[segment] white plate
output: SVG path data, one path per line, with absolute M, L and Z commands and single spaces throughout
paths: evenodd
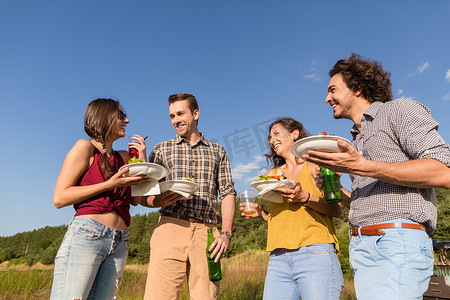
M 349 143 L 352 147 L 356 149 L 354 145 L 348 140 L 344 138 L 338 136 L 322 135 L 318 135 L 316 136 L 312 136 L 300 139 L 293 144 L 291 148 L 291 153 L 300 158 L 309 150 L 313 150 L 327 152 L 341 152 L 337 144 L 337 140 L 340 139 L 344 140 Z
M 273 188 L 284 185 L 285 186 L 291 188 L 295 186 L 295 183 L 291 180 L 278 180 L 274 179 L 274 180 L 263 181 L 253 182 L 249 185 L 252 187 L 261 192 L 261 191 L 273 189 Z
M 128 176 L 132 176 L 136 175 L 145 174 L 152 178 L 158 180 L 166 176 L 168 173 L 167 169 L 160 165 L 154 163 L 140 162 L 139 163 L 135 163 L 127 164 L 123 166 L 118 170 L 120 170 L 128 166 L 129 170 L 125 175 Z
M 191 194 L 195 192 L 199 187 L 200 186 L 196 183 L 191 181 L 183 180 L 168 180 L 170 181 L 165 181 L 160 183 L 160 188 L 161 192 L 164 192 L 169 190 L 174 191 L 179 191 Z

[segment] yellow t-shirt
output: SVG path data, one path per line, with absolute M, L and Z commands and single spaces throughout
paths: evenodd
M 295 249 L 313 244 L 324 243 L 331 243 L 335 245 L 336 252 L 338 250 L 338 241 L 335 232 L 334 221 L 332 217 L 324 215 L 312 209 L 305 206 L 301 203 L 290 203 L 286 202 L 282 203 L 269 202 L 268 228 L 267 247 L 267 251 L 272 251 L 278 248 Z M 315 185 L 310 175 L 307 162 L 306 161 L 297 178 L 301 185 L 303 190 L 319 197 L 323 197 L 321 192 Z

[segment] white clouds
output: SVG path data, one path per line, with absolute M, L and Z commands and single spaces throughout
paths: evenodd
M 411 73 L 406 77 L 410 77 L 423 74 L 425 71 L 425 70 L 429 68 L 430 64 L 427 62 L 424 63 L 418 67 L 416 71 L 412 73 Z
M 257 169 L 261 169 L 262 168 L 259 163 L 263 161 L 265 161 L 265 157 L 261 155 L 256 155 L 258 156 L 254 156 L 254 161 L 251 162 L 247 164 L 244 164 L 240 163 L 236 166 L 232 168 L 232 175 L 234 180 L 239 179 L 243 179 L 246 175 L 248 173 Z
M 403 89 L 399 89 L 397 92 L 398 96 L 400 97 L 404 94 L 404 90 Z
M 446 94 L 445 94 L 442 99 L 444 102 L 448 102 L 450 99 L 450 92 Z
M 325 74 L 324 70 L 323 70 L 326 66 L 326 64 L 322 61 L 316 59 L 312 59 L 309 63 L 309 67 L 301 68 L 304 70 L 301 74 L 302 78 L 306 80 L 310 80 L 316 82 L 322 81 L 323 79 L 323 74 Z
M 421 74 L 429 67 L 429 63 L 427 62 L 426 61 L 423 65 L 419 66 L 419 67 L 417 72 L 420 74 Z
M 316 81 L 316 82 L 321 81 L 321 77 L 320 74 L 314 73 L 310 73 L 312 74 L 306 74 L 302 75 L 303 79 L 309 80 Z
M 442 99 L 445 103 L 446 102 L 450 101 L 450 92 L 449 92 L 445 94 Z M 450 82 L 450 70 L 449 68 L 446 72 L 445 76 L 445 80 L 449 82 Z

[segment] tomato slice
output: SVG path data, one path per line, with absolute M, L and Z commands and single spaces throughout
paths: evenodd
M 280 181 L 280 176 L 268 176 L 268 178 L 276 179 L 276 180 Z

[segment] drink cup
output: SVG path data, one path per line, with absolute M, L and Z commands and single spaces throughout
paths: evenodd
M 138 149 L 131 146 L 130 143 L 134 143 L 137 142 L 137 141 L 133 139 L 133 135 L 128 138 L 128 156 L 130 159 L 134 157 L 137 159 L 139 159 L 139 151 Z
M 255 192 L 252 190 L 247 189 L 249 190 L 244 190 L 239 193 L 239 198 L 241 203 L 245 203 L 245 205 L 244 214 L 247 216 L 256 213 L 255 209 L 252 207 L 254 207 L 255 199 Z

